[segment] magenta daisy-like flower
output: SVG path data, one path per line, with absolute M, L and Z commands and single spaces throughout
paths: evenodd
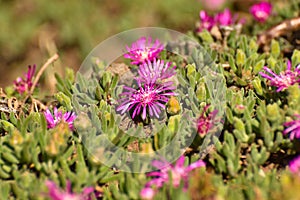
M 207 109 L 208 111 L 209 106 L 210 105 L 206 106 L 205 106 L 203 111 L 197 121 L 197 130 L 199 135 L 202 136 L 203 136 L 208 133 L 208 131 L 212 128 L 214 123 L 215 123 L 216 119 L 215 118 L 218 112 L 219 111 L 215 110 L 211 112 L 207 115 L 206 114 Z
M 227 7 L 224 11 L 219 13 L 215 15 L 215 23 L 219 25 L 220 26 L 232 26 L 236 24 L 243 24 L 245 23 L 245 19 L 241 18 L 243 19 L 238 20 L 238 16 L 237 14 L 233 15 Z
M 214 27 L 212 26 L 232 26 L 238 24 L 243 24 L 245 23 L 245 19 L 240 19 L 238 22 L 238 15 L 235 14 L 235 15 L 232 14 L 229 9 L 226 9 L 222 12 L 218 13 L 214 16 L 210 16 L 206 11 L 200 11 L 200 25 L 197 30 L 197 32 L 200 32 L 205 29 L 209 31 Z
M 189 173 L 196 168 L 205 167 L 205 163 L 201 160 L 199 160 L 186 167 L 184 165 L 184 156 L 181 156 L 177 161 L 175 165 L 170 164 L 165 161 L 153 161 L 153 166 L 161 170 L 148 173 L 147 176 L 156 177 L 146 183 L 145 188 L 150 188 L 153 186 L 157 186 L 155 187 L 160 188 L 165 184 L 169 185 L 171 182 L 173 187 L 178 188 L 183 180 L 184 187 L 183 190 L 187 190 L 188 186 L 189 178 Z
M 300 70 L 299 65 L 298 65 L 293 72 L 291 69 L 291 63 L 289 60 L 287 63 L 287 69 L 284 71 L 283 71 L 278 75 L 274 73 L 271 69 L 265 66 L 263 69 L 271 75 L 261 72 L 259 73 L 262 77 L 267 79 L 270 81 L 270 85 L 274 86 L 278 88 L 276 91 L 279 92 L 287 88 L 292 85 L 296 84 L 296 83 L 300 82 L 299 75 L 300 77 Z
M 172 67 L 170 62 L 167 62 L 165 65 L 163 60 L 156 60 L 155 58 L 152 64 L 150 61 L 144 63 L 139 66 L 138 73 L 139 77 L 137 78 L 142 82 L 148 84 L 153 84 L 158 81 L 160 82 L 173 76 L 176 74 L 175 67 L 176 69 L 176 66 Z
M 125 86 L 123 88 L 125 91 L 119 95 L 123 98 L 120 99 L 121 103 L 118 107 L 116 111 L 121 111 L 121 114 L 123 114 L 127 111 L 133 110 L 132 117 L 133 118 L 141 113 L 142 113 L 142 119 L 146 119 L 147 113 L 151 116 L 155 115 L 158 119 L 160 112 L 161 114 L 161 109 L 165 109 L 165 103 L 167 103 L 170 95 L 176 95 L 172 90 L 176 89 L 172 81 L 159 84 L 155 83 L 145 84 L 142 85 L 140 80 L 137 79 L 138 89 L 133 88 Z
M 285 122 L 284 125 L 284 126 L 288 127 L 283 131 L 283 134 L 288 134 L 289 132 L 289 136 L 292 141 L 295 138 L 299 139 L 300 137 L 300 115 L 298 114 L 295 115 L 296 119 L 294 120 L 289 122 Z
M 272 9 L 272 4 L 264 1 L 257 4 L 255 4 L 250 8 L 250 12 L 253 16 L 256 21 L 261 22 L 261 23 L 266 21 L 269 16 L 271 15 Z
M 289 164 L 289 168 L 291 172 L 300 176 L 300 156 L 298 156 L 292 160 Z
M 53 200 L 90 200 L 92 199 L 91 196 L 94 191 L 94 188 L 90 187 L 88 187 L 84 188 L 82 193 L 78 194 L 74 193 L 72 193 L 71 189 L 71 185 L 70 181 L 67 181 L 66 191 L 61 190 L 53 181 L 46 181 L 46 186 L 48 187 L 49 193 L 48 191 L 48 196 Z
M 25 73 L 25 78 L 18 77 L 14 82 L 14 88 L 21 94 L 23 94 L 25 92 L 29 92 L 33 84 L 32 80 L 35 73 L 36 67 L 35 65 L 32 66 L 30 65 L 29 64 L 27 73 Z
M 202 12 L 201 10 L 199 14 L 200 20 L 200 25 L 197 29 L 197 32 L 203 32 L 201 31 L 206 30 L 210 31 L 215 24 L 215 22 L 214 17 L 209 15 L 206 11 L 202 10 Z
M 141 64 L 147 61 L 152 61 L 156 58 L 158 58 L 159 54 L 165 47 L 158 39 L 152 44 L 152 38 L 150 37 L 148 38 L 148 42 L 146 37 L 139 38 L 136 42 L 132 43 L 131 47 L 126 46 L 127 53 L 123 55 L 125 56 L 124 57 L 132 60 L 131 64 L 137 64 L 135 65 Z
M 64 121 L 68 123 L 69 125 L 70 130 L 74 130 L 73 123 L 77 116 L 76 115 L 74 112 L 70 112 L 62 113 L 62 111 L 58 111 L 58 110 L 55 106 L 53 116 L 49 109 L 48 109 L 44 112 L 44 116 L 45 116 L 47 122 L 47 126 L 49 129 L 53 128 L 63 120 Z
M 228 8 L 226 9 L 222 12 L 218 13 L 215 17 L 215 20 L 219 25 L 224 26 L 229 26 L 233 24 L 234 24 L 236 16 L 232 16 L 232 15 L 229 9 Z

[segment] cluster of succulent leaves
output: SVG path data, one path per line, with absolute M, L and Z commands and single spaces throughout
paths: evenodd
M 190 177 L 190 187 L 187 191 L 165 186 L 159 190 L 155 198 L 162 199 L 295 199 L 299 196 L 300 180 L 299 175 L 291 174 L 287 166 L 289 162 L 299 151 L 299 141 L 290 139 L 282 133 L 284 129 L 283 123 L 291 119 L 293 115 L 300 112 L 300 90 L 297 84 L 279 93 L 269 85 L 259 74 L 263 67 L 267 66 L 277 73 L 286 69 L 286 60 L 291 59 L 293 67 L 300 63 L 300 51 L 293 50 L 290 57 L 284 57 L 283 48 L 286 44 L 279 39 L 273 39 L 269 45 L 270 52 L 263 52 L 258 45 L 255 37 L 248 36 L 232 31 L 221 41 L 216 40 L 211 34 L 205 31 L 195 37 L 216 63 L 226 83 L 225 94 L 226 99 L 224 125 L 221 136 L 212 138 L 214 146 L 203 159 L 206 163 L 206 168 L 193 171 Z M 67 180 L 71 180 L 73 191 L 80 192 L 83 187 L 92 186 L 98 191 L 102 193 L 104 199 L 140 199 L 139 193 L 149 178 L 144 174 L 117 171 L 118 166 L 108 167 L 100 162 L 94 155 L 103 154 L 103 150 L 95 148 L 95 152 L 89 153 L 82 141 L 88 142 L 92 145 L 99 146 L 101 139 L 94 141 L 88 141 L 87 134 L 106 134 L 113 143 L 130 151 L 150 152 L 163 146 L 175 135 L 183 133 L 184 127 L 179 123 L 180 113 L 169 117 L 168 125 L 157 135 L 141 141 L 127 135 L 116 125 L 118 120 L 111 105 L 114 100 L 118 77 L 110 72 L 102 70 L 105 66 L 101 63 L 93 66 L 95 78 L 89 80 L 78 74 L 75 81 L 74 71 L 68 69 L 65 77 L 56 76 L 57 82 L 57 93 L 53 95 L 52 102 L 46 102 L 50 99 L 41 99 L 46 105 L 54 104 L 64 110 L 84 110 L 87 114 L 86 119 L 83 114 L 75 122 L 76 129 L 73 133 L 64 122 L 53 129 L 48 130 L 46 121 L 43 113 L 33 110 L 19 114 L 14 113 L 8 114 L 1 112 L 0 129 L 0 197 L 4 199 L 45 199 L 47 191 L 45 180 L 53 180 L 64 187 Z M 193 109 L 199 113 L 203 107 L 202 102 L 211 101 L 208 86 L 201 77 L 201 73 L 197 71 L 197 61 L 178 70 L 182 78 L 181 83 L 191 86 L 188 92 L 195 93 L 197 106 Z M 194 142 L 186 152 L 186 163 L 199 159 L 199 144 Z M 119 155 L 118 152 L 107 159 L 112 163 L 116 163 Z M 173 60 L 177 64 L 182 64 L 180 58 Z M 23 106 L 31 107 L 27 101 Z M 138 147 L 134 148 L 134 143 L 138 143 Z M 139 166 L 143 163 L 134 163 Z
M 278 93 L 274 87 L 270 87 L 266 81 L 258 74 L 264 66 L 268 66 L 278 74 L 286 69 L 286 60 L 290 59 L 294 68 L 300 63 L 300 54 L 299 50 L 293 50 L 289 57 L 284 57 L 283 49 L 285 45 L 281 39 L 274 39 L 268 44 L 269 52 L 263 52 L 257 42 L 256 38 L 237 34 L 233 30 L 223 42 L 222 46 L 207 32 L 199 33 L 199 38 L 206 47 L 210 47 L 217 50 L 212 50 L 213 59 L 220 65 L 226 80 L 227 85 L 226 98 L 227 102 L 226 113 L 226 119 L 221 137 L 214 139 L 215 149 L 205 158 L 208 162 L 207 170 L 213 173 L 196 173 L 192 178 L 191 194 L 199 193 L 193 199 L 219 198 L 230 199 L 291 199 L 296 198 L 300 195 L 296 191 L 299 187 L 299 175 L 291 175 L 287 166 L 290 161 L 299 151 L 299 142 L 295 140 L 291 141 L 288 136 L 281 133 L 285 128 L 282 124 L 290 119 L 293 115 L 299 113 L 299 97 L 300 91 L 298 85 L 291 86 L 286 90 Z

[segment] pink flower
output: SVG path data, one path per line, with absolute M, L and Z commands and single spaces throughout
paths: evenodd
M 239 19 L 241 20 L 237 21 L 238 17 L 237 15 L 232 15 L 232 14 L 228 8 L 227 8 L 222 12 L 218 13 L 214 16 L 210 16 L 206 11 L 200 11 L 200 25 L 197 30 L 197 32 L 200 32 L 204 30 L 205 29 L 209 31 L 211 30 L 213 26 L 232 26 L 236 24 L 244 24 L 245 22 L 245 20 L 243 19 Z
M 155 194 L 155 193 L 154 189 L 147 187 L 146 187 L 142 189 L 140 193 L 140 195 L 142 198 L 143 199 L 148 200 L 152 200 Z
M 262 23 L 263 21 L 264 23 L 271 14 L 272 10 L 272 4 L 268 2 L 263 1 L 250 7 L 250 12 L 257 21 Z
M 219 23 L 220 25 L 225 26 L 229 26 L 233 24 L 234 22 L 234 18 L 231 13 L 229 9 L 227 8 L 222 12 L 218 13 L 215 17 L 215 21 Z
M 197 168 L 206 166 L 205 165 L 205 163 L 201 160 L 197 161 L 186 167 L 184 165 L 184 156 L 181 156 L 177 161 L 175 165 L 170 164 L 165 161 L 153 161 L 153 166 L 161 170 L 148 173 L 147 176 L 151 176 L 155 178 L 146 183 L 145 188 L 149 188 L 154 185 L 158 188 L 161 188 L 164 184 L 168 184 L 172 183 L 173 187 L 177 188 L 178 187 L 180 186 L 182 180 L 184 184 L 184 190 L 188 189 L 189 174 L 191 171 Z
M 296 83 L 300 82 L 299 75 L 300 77 L 300 65 L 297 66 L 293 72 L 291 69 L 291 63 L 289 60 L 287 63 L 287 69 L 284 71 L 283 71 L 278 75 L 274 73 L 271 69 L 265 66 L 263 69 L 271 75 L 266 74 L 262 72 L 259 73 L 262 77 L 267 79 L 270 80 L 270 84 L 278 88 L 276 91 L 279 92 L 287 88 L 292 85 L 296 84 Z
M 175 88 L 172 81 L 166 82 L 159 84 L 155 83 L 145 84 L 142 85 L 140 80 L 137 80 L 138 84 L 138 90 L 130 87 L 124 86 L 124 92 L 119 95 L 123 98 L 120 99 L 121 104 L 118 106 L 117 111 L 121 111 L 121 114 L 123 114 L 127 111 L 133 110 L 132 118 L 139 115 L 142 111 L 142 119 L 146 119 L 147 113 L 151 116 L 155 115 L 158 119 L 161 112 L 161 109 L 165 109 L 165 103 L 167 103 L 169 99 L 169 96 L 176 95 L 172 90 L 176 89 Z
M 72 193 L 71 189 L 71 185 L 70 181 L 67 181 L 66 191 L 62 191 L 54 182 L 50 181 L 46 181 L 46 186 L 48 187 L 49 193 L 48 191 L 48 196 L 53 200 L 92 200 L 91 195 L 94 191 L 95 190 L 91 187 L 88 187 L 84 188 L 82 193 L 78 194 Z
M 148 38 L 148 42 L 146 37 L 143 37 L 134 42 L 131 47 L 126 46 L 126 48 L 128 52 L 125 54 L 124 55 L 125 58 L 128 58 L 132 60 L 131 64 L 141 64 L 147 61 L 152 61 L 156 58 L 158 58 L 160 52 L 164 49 L 164 45 L 157 39 L 154 44 L 151 44 L 152 40 L 152 38 L 150 37 Z
M 168 78 L 170 78 L 176 74 L 175 67 L 171 67 L 171 65 L 168 61 L 165 65 L 164 61 L 158 60 L 154 58 L 152 63 L 148 60 L 140 65 L 138 71 L 138 77 L 136 78 L 138 89 L 133 88 L 125 86 L 123 87 L 124 91 L 120 95 L 120 104 L 117 108 L 117 111 L 121 111 L 121 114 L 123 114 L 127 111 L 132 111 L 132 119 L 141 114 L 142 119 L 146 119 L 147 113 L 151 116 L 156 116 L 158 119 L 161 112 L 161 109 L 165 109 L 165 105 L 169 100 L 169 96 L 176 95 L 172 90 L 176 89 L 172 81 L 167 81 Z
M 202 10 L 202 12 L 201 10 L 199 14 L 200 20 L 200 25 L 197 29 L 197 32 L 200 32 L 204 30 L 204 29 L 210 31 L 215 24 L 215 22 L 214 17 L 210 16 L 206 11 Z
M 200 136 L 204 136 L 213 126 L 213 125 L 215 122 L 215 118 L 218 112 L 219 111 L 215 110 L 212 112 L 211 112 L 206 116 L 205 114 L 209 107 L 209 105 L 207 106 L 205 106 L 203 111 L 197 121 L 197 129 L 198 133 Z
M 158 60 L 154 59 L 153 63 L 152 63 L 149 61 L 142 64 L 139 67 L 138 73 L 139 75 L 138 79 L 142 82 L 148 84 L 153 84 L 158 81 L 160 81 L 160 82 L 173 76 L 176 74 L 175 67 L 176 69 L 176 66 L 172 67 L 170 62 L 167 62 L 165 65 L 163 60 Z
M 23 94 L 25 92 L 29 92 L 33 84 L 32 80 L 36 69 L 36 66 L 34 65 L 32 66 L 30 65 L 29 64 L 27 73 L 25 73 L 25 78 L 18 77 L 14 82 L 14 86 L 17 91 L 21 94 Z
M 298 156 L 292 160 L 289 164 L 289 167 L 291 172 L 300 176 L 300 156 Z
M 300 115 L 298 114 L 295 115 L 296 118 L 297 119 L 289 122 L 285 122 L 284 125 L 284 126 L 288 127 L 283 131 L 283 134 L 287 134 L 290 133 L 289 137 L 290 137 L 291 141 L 292 140 L 295 138 L 299 139 L 300 137 Z
M 237 21 L 238 20 L 238 16 L 237 14 L 233 15 L 227 7 L 224 11 L 217 14 L 216 14 L 215 18 L 215 22 L 220 26 L 232 26 L 236 24 L 243 24 L 245 23 L 245 19 L 239 19 L 241 20 Z
M 64 121 L 68 123 L 69 125 L 70 130 L 73 130 L 73 123 L 77 116 L 76 116 L 74 112 L 67 112 L 63 114 L 62 111 L 58 111 L 56 107 L 54 109 L 54 114 L 53 116 L 49 109 L 48 109 L 44 112 L 44 116 L 45 116 L 47 122 L 47 126 L 49 129 L 53 128 L 63 120 Z

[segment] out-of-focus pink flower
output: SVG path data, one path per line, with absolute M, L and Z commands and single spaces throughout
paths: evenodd
M 171 184 L 172 182 L 172 186 L 176 188 L 180 186 L 181 181 L 183 181 L 184 185 L 184 190 L 188 189 L 189 173 L 196 168 L 205 167 L 205 163 L 201 160 L 199 160 L 186 167 L 184 165 L 184 156 L 181 156 L 177 161 L 175 165 L 170 164 L 165 161 L 157 161 L 157 160 L 152 163 L 156 168 L 160 169 L 160 171 L 156 171 L 148 173 L 147 176 L 156 177 L 146 183 L 145 188 L 150 188 L 153 186 L 157 186 L 155 187 L 160 188 L 165 184 Z
M 215 22 L 220 26 L 232 26 L 236 24 L 243 24 L 245 23 L 245 19 L 241 18 L 243 19 L 238 20 L 238 15 L 236 14 L 233 15 L 229 9 L 227 8 L 222 12 L 220 12 L 215 15 Z
M 45 116 L 47 122 L 47 126 L 49 129 L 53 128 L 63 120 L 64 121 L 68 123 L 69 125 L 70 130 L 74 130 L 73 123 L 77 116 L 76 115 L 74 112 L 67 112 L 63 114 L 62 111 L 58 111 L 58 110 L 55 106 L 53 116 L 52 114 L 48 108 L 44 113 L 44 117 Z
M 152 200 L 155 194 L 155 193 L 154 189 L 153 189 L 149 187 L 146 187 L 142 189 L 140 193 L 141 198 L 147 200 Z
M 197 130 L 199 135 L 202 136 L 203 136 L 208 133 L 208 131 L 213 127 L 213 123 L 214 125 L 216 119 L 215 118 L 218 112 L 219 111 L 215 110 L 211 112 L 207 115 L 206 114 L 207 109 L 208 111 L 209 106 L 210 105 L 206 106 L 205 106 L 203 111 L 197 121 Z
M 25 92 L 29 92 L 33 84 L 32 80 L 36 69 L 36 66 L 34 65 L 32 66 L 30 65 L 29 64 L 27 73 L 25 73 L 25 78 L 18 77 L 14 82 L 14 88 L 21 94 L 23 94 Z
M 70 181 L 67 181 L 66 191 L 62 191 L 53 181 L 46 181 L 46 186 L 48 187 L 49 193 L 48 191 L 48 196 L 53 200 L 90 200 L 92 199 L 91 196 L 94 191 L 94 188 L 90 187 L 88 187 L 84 188 L 82 193 L 78 194 L 74 193 L 72 193 L 71 189 L 71 185 Z
M 200 0 L 200 4 L 201 2 L 204 8 L 209 10 L 214 11 L 221 9 L 224 4 L 225 4 L 226 0 Z
M 152 38 L 150 37 L 148 38 L 148 42 L 146 37 L 141 37 L 141 38 L 136 41 L 137 42 L 132 43 L 131 47 L 126 46 L 126 50 L 128 51 L 125 55 L 124 53 L 124 57 L 132 60 L 131 64 L 137 64 L 135 65 L 141 64 L 147 61 L 152 61 L 157 58 L 158 58 L 160 52 L 163 51 L 163 50 L 165 46 L 158 40 L 159 39 L 155 40 L 154 44 L 150 44 L 152 43 Z
M 234 20 L 234 18 L 231 13 L 229 9 L 227 7 L 224 11 L 217 14 L 216 13 L 215 20 L 216 22 L 223 26 L 229 26 L 233 24 Z
M 287 63 L 287 69 L 284 71 L 283 71 L 278 75 L 274 73 L 271 69 L 265 66 L 263 69 L 271 75 L 269 75 L 259 71 L 259 73 L 262 77 L 267 79 L 270 80 L 270 84 L 278 88 L 276 91 L 279 92 L 289 87 L 290 86 L 300 82 L 300 65 L 297 66 L 293 72 L 291 69 L 291 63 L 289 60 Z
M 288 122 L 286 122 L 285 121 L 284 126 L 288 127 L 282 132 L 285 134 L 289 134 L 287 133 L 291 134 L 289 136 L 292 141 L 295 138 L 300 139 L 300 115 L 298 114 L 295 115 L 296 119 L 295 120 Z
M 265 22 L 270 15 L 271 15 L 272 11 L 272 4 L 268 2 L 263 1 L 257 4 L 254 4 L 250 9 L 250 13 L 252 14 L 255 19 L 256 20 L 260 22 Z
M 199 14 L 200 20 L 200 26 L 197 28 L 197 32 L 202 32 L 200 31 L 206 30 L 210 31 L 215 24 L 215 22 L 214 17 L 210 16 L 206 11 L 202 10 L 202 12 L 201 10 Z
M 238 18 L 237 14 L 233 15 L 229 9 L 227 8 L 222 12 L 220 12 L 215 15 L 216 16 L 211 16 L 205 11 L 200 11 L 200 24 L 197 29 L 196 31 L 199 32 L 203 31 L 205 29 L 209 31 L 214 27 L 212 26 L 233 26 L 239 24 L 243 24 L 245 23 L 245 19 L 242 19 L 238 20 Z
M 300 176 L 300 156 L 298 156 L 292 160 L 289 164 L 289 168 L 291 172 L 296 174 Z

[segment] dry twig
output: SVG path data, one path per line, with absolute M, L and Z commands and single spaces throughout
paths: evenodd
M 41 76 L 48 66 L 52 63 L 56 61 L 59 57 L 57 53 L 55 54 L 50 58 L 47 61 L 41 68 L 38 72 L 35 78 L 29 94 L 29 95 L 32 94 Z
M 267 30 L 259 35 L 258 36 L 258 40 L 257 38 L 258 45 L 262 47 L 270 43 L 273 38 L 276 38 L 282 36 L 287 35 L 294 31 L 296 31 L 300 29 L 300 17 L 296 17 L 296 18 L 289 19 L 282 22 Z

